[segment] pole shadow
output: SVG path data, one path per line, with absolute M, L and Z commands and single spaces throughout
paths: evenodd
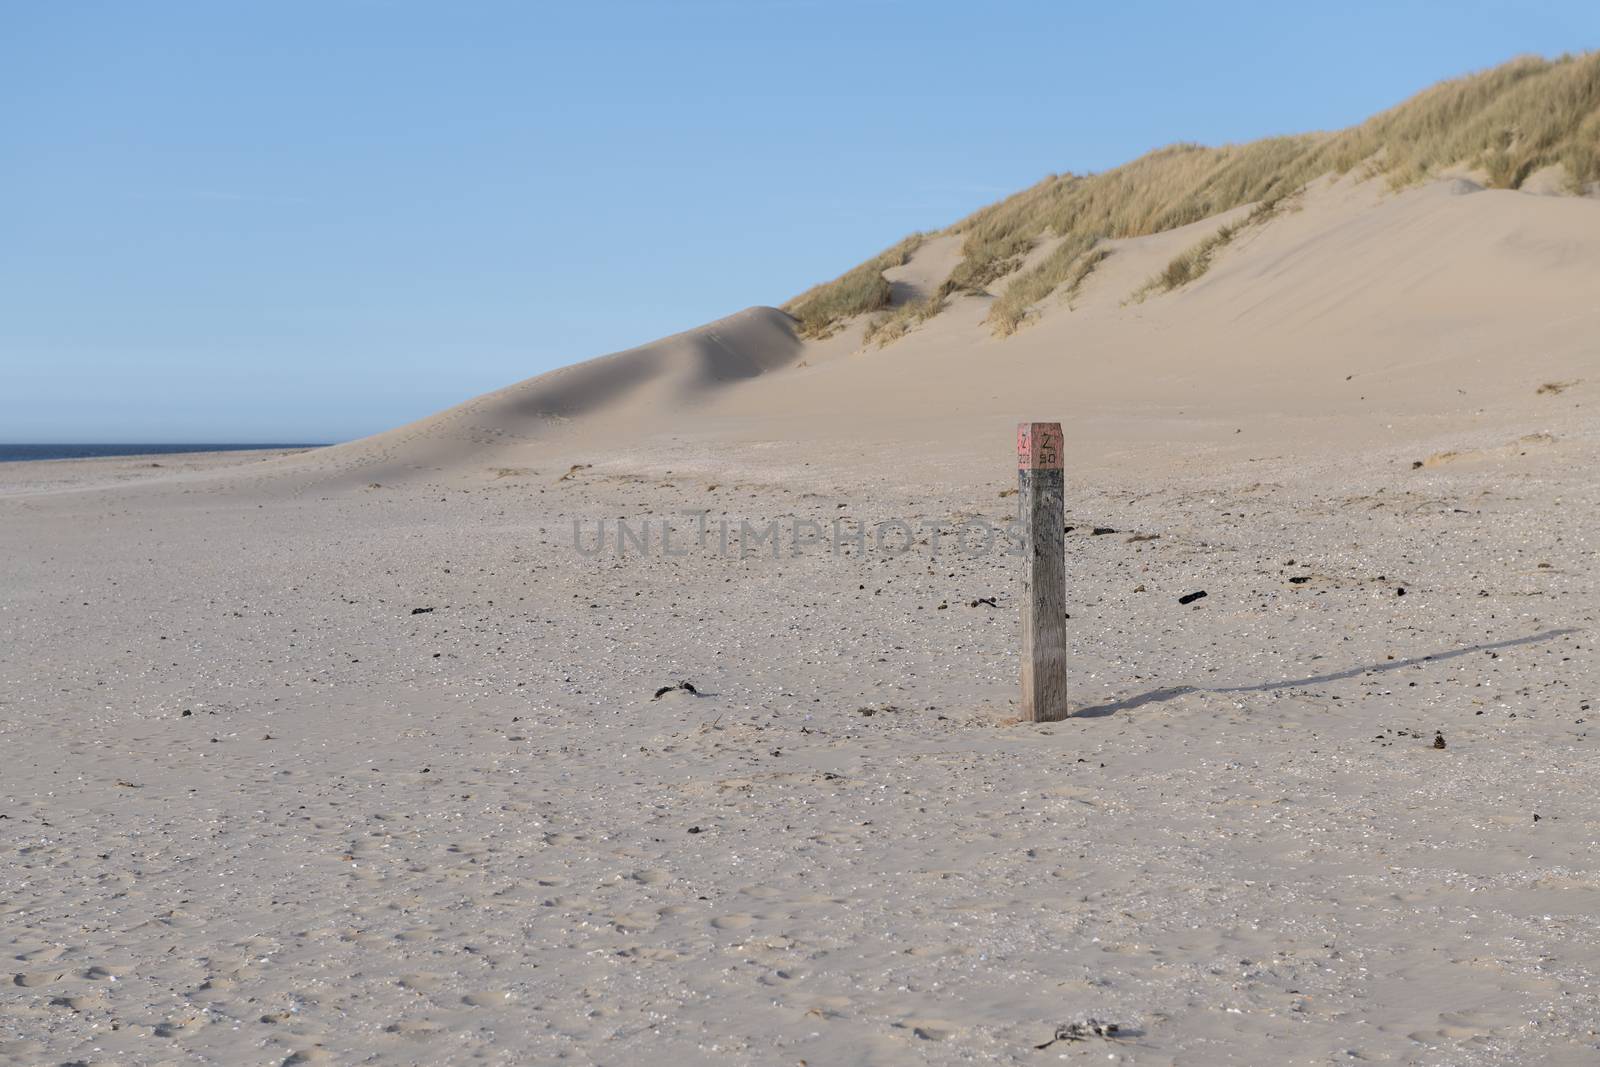
M 1296 679 L 1237 686 L 1210 687 L 1185 685 L 1161 688 L 1113 702 L 1084 708 L 1071 713 L 1071 718 L 1090 718 L 1103 717 L 1199 692 L 1220 694 L 1264 692 L 1322 684 L 1372 674 L 1396 670 L 1429 662 L 1436 662 L 1480 652 L 1544 642 L 1565 635 L 1581 632 L 1578 627 L 1566 627 L 1521 637 L 1483 643 L 1426 655 L 1354 667 L 1338 671 Z

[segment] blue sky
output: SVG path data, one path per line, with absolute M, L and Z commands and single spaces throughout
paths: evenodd
M 1589 3 L 1269 4 L 685 0 L 673 3 L 314 0 L 105 3 L 0 1 L 0 441 L 326 441 L 372 433 L 553 367 L 645 342 L 754 304 L 777 304 L 915 230 L 935 228 L 1056 171 L 1104 169 L 1177 139 L 1216 143 L 1351 124 L 1438 80 L 1525 54 L 1600 48 L 1600 5 Z

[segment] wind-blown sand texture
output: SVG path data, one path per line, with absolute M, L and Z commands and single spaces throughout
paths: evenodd
M 10 1063 L 963 1063 L 976 1062 L 1592 1064 L 1600 1054 L 1600 901 L 1595 518 L 1600 502 L 1600 203 L 1438 182 L 1396 193 L 1349 179 L 1313 186 L 1299 208 L 1238 236 L 1198 282 L 1135 304 L 1125 298 L 1222 219 L 1114 245 L 1068 305 L 1053 296 L 1013 338 L 992 338 L 983 296 L 966 296 L 886 349 L 860 346 L 861 320 L 824 341 L 801 342 L 783 312 L 757 308 L 662 342 L 542 376 L 372 439 L 312 452 L 0 466 L 0 950 L 0 1060 Z M 694 510 L 734 521 L 1006 521 L 1015 507 L 1014 426 L 1024 418 L 1066 425 L 1071 720 L 1015 723 L 1019 566 L 1005 553 L 862 550 L 729 554 L 693 544 Z M 684 554 L 575 551 L 572 530 L 619 518 L 674 522 Z M 911 300 L 948 268 L 950 249 L 932 242 L 892 279 Z M 1056 1027 L 1093 1018 L 1120 1026 L 1116 1036 L 1053 1040 Z

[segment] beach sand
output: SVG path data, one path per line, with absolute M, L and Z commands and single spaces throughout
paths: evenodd
M 1217 222 L 1119 244 L 1069 308 L 1053 300 L 1014 338 L 991 339 L 974 296 L 884 350 L 860 346 L 861 323 L 825 341 L 800 342 L 782 312 L 756 308 L 676 338 L 544 376 L 368 440 L 316 451 L 0 465 L 0 981 L 0 1061 L 11 1063 L 1243 1063 L 1589 1064 L 1600 1058 L 1600 817 L 1595 516 L 1600 505 L 1600 202 L 1486 190 L 1456 180 L 1391 194 L 1374 183 L 1325 183 L 1178 293 L 1125 303 L 1143 280 Z M 1070 720 L 1017 723 L 1019 564 L 1003 547 L 963 552 L 958 529 L 1001 528 L 1015 510 L 1014 424 L 1059 418 L 1066 432 Z M 896 291 L 908 300 L 942 271 L 912 259 Z M 1114 1037 L 1054 1035 L 1091 1018 L 1119 1026 Z M 615 520 L 653 539 L 619 551 Z M 777 529 L 780 551 L 740 531 Z

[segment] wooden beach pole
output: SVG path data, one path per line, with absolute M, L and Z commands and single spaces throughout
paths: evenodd
M 1017 441 L 1019 517 L 1023 544 L 1024 576 L 1021 661 L 1022 715 L 1028 721 L 1049 722 L 1067 718 L 1063 476 L 1061 423 L 1028 422 L 1019 424 Z

